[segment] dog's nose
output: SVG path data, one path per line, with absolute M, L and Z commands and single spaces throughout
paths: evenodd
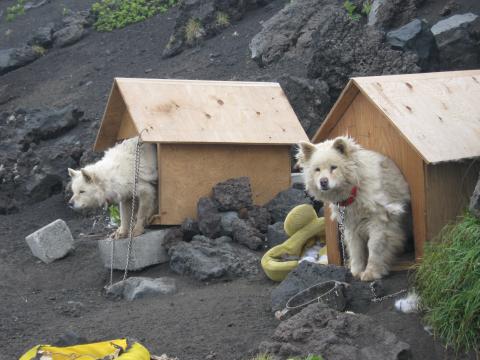
M 321 189 L 326 190 L 328 189 L 328 185 L 329 183 L 328 178 L 325 177 L 320 179 L 320 185 Z

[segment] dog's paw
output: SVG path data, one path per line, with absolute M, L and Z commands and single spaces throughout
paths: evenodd
M 357 270 L 351 269 L 351 272 L 352 276 L 356 279 L 360 279 L 361 274 L 362 274 L 361 270 L 355 271 Z
M 360 280 L 366 282 L 381 279 L 382 275 L 378 272 L 374 271 L 370 269 L 367 269 L 361 273 L 360 276 Z
M 350 271 L 352 275 L 355 279 L 360 279 L 360 277 L 362 273 L 365 269 L 366 265 L 364 263 L 356 262 L 352 261 L 352 259 L 350 259 L 349 268 L 350 266 Z
M 144 227 L 135 227 L 133 230 L 133 237 L 136 237 L 143 234 L 145 231 Z
M 119 228 L 111 234 L 111 237 L 116 240 L 124 238 L 128 236 L 128 232 L 121 228 Z

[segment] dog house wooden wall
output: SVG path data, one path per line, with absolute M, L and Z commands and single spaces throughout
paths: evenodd
M 200 197 L 209 195 L 214 184 L 233 177 L 246 176 L 250 178 L 255 204 L 263 204 L 290 185 L 290 146 L 308 138 L 280 86 L 276 83 L 235 82 L 115 78 L 110 96 L 94 148 L 98 151 L 105 150 L 120 140 L 135 136 L 140 133 L 143 141 L 157 144 L 159 182 L 159 210 L 152 223 L 170 225 L 179 224 L 187 217 L 196 218 L 196 202 Z
M 349 135 L 364 147 L 381 153 L 393 159 L 408 181 L 411 192 L 416 261 L 422 257 L 424 241 L 433 240 L 444 225 L 453 220 L 466 208 L 479 174 L 480 162 L 474 159 L 480 156 L 480 70 L 388 76 L 352 78 L 313 139 L 315 143 L 341 135 Z M 341 264 L 337 230 L 337 224 L 330 220 L 328 209 L 326 213 L 327 244 L 329 263 Z

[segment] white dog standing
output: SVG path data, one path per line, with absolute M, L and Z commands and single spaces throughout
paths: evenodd
M 121 223 L 115 234 L 116 238 L 127 237 L 132 205 L 132 199 L 134 176 L 134 163 L 136 146 L 138 137 L 125 140 L 112 148 L 106 151 L 102 159 L 79 170 L 67 169 L 72 179 L 72 186 L 73 196 L 68 203 L 76 210 L 102 206 L 113 203 L 119 204 Z M 137 190 L 137 196 L 138 202 L 135 225 L 133 231 L 133 236 L 138 236 L 144 232 L 144 227 L 155 211 L 156 195 L 156 182 L 158 177 L 157 168 L 156 149 L 154 144 L 141 143 L 140 163 Z
M 364 149 L 349 137 L 339 137 L 316 145 L 305 142 L 300 143 L 297 158 L 299 164 L 303 169 L 304 179 L 307 191 L 318 200 L 330 203 L 333 219 L 340 221 L 339 206 L 345 208 L 344 237 L 350 260 L 350 270 L 354 276 L 364 281 L 370 281 L 388 274 L 390 266 L 396 255 L 403 250 L 407 237 L 405 217 L 409 215 L 406 211 L 410 201 L 410 195 L 408 185 L 400 171 L 392 160 L 378 153 Z

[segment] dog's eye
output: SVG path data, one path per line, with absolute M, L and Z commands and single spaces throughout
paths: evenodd
M 83 190 L 79 191 L 80 194 L 85 193 L 85 192 L 86 191 Z
M 316 167 L 318 168 L 315 168 L 316 173 L 317 172 L 320 172 L 320 168 Z
M 331 171 L 335 171 L 333 170 L 337 169 L 337 166 L 333 165 L 331 167 Z

